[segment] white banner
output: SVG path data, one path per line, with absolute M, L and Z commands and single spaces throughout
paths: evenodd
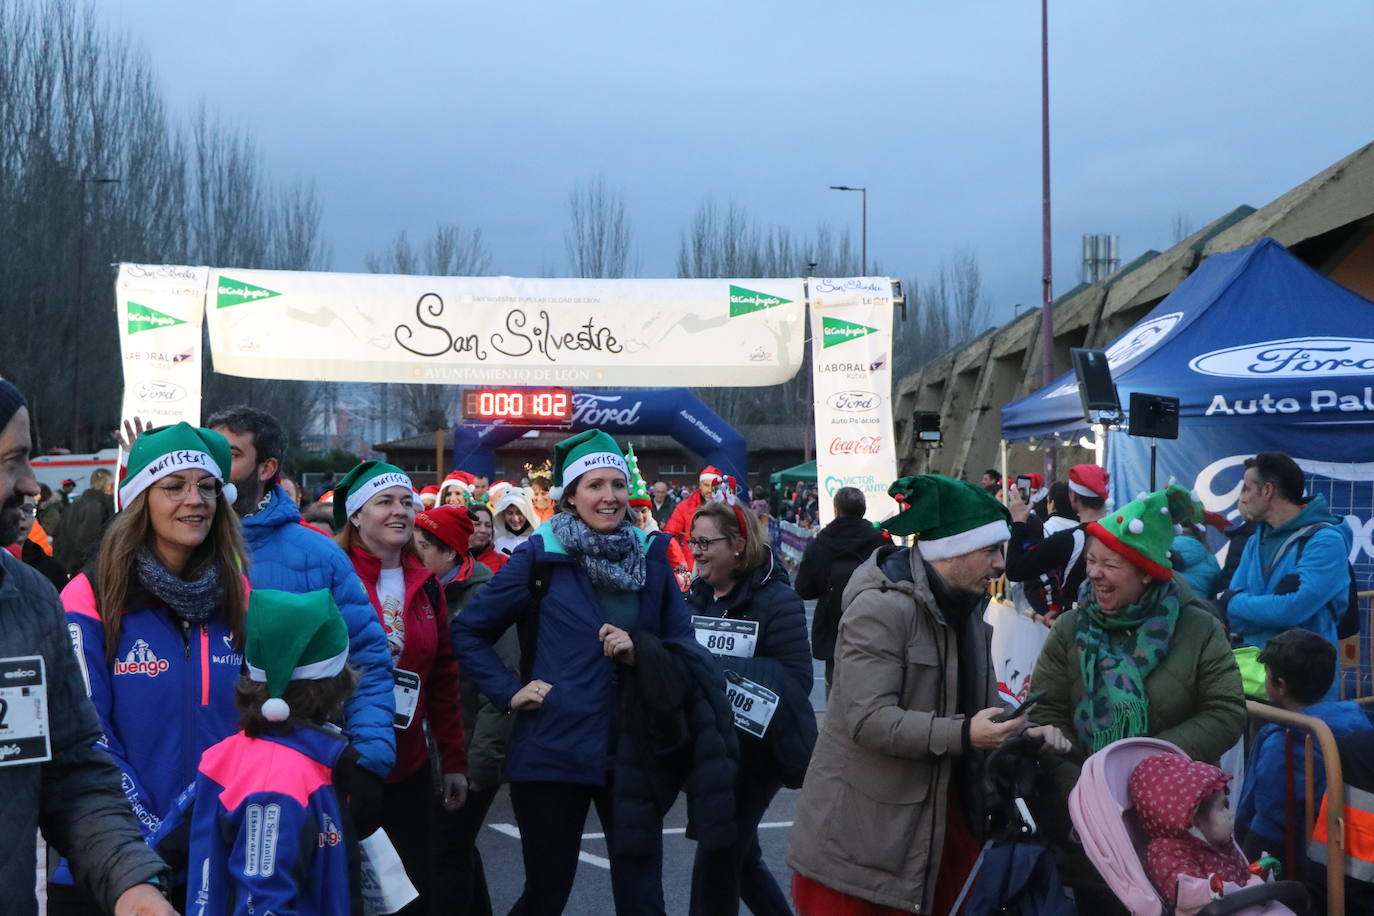
M 138 417 L 153 426 L 173 424 L 183 420 L 197 426 L 200 422 L 202 354 L 202 319 L 209 268 L 177 266 L 121 264 L 116 285 L 116 306 L 125 383 L 121 414 L 121 421 Z
M 804 332 L 804 284 L 800 279 L 712 280 L 611 280 L 436 277 L 211 269 L 207 308 L 214 370 L 230 374 L 263 378 L 451 384 L 484 383 L 607 386 L 756 386 L 778 384 L 792 377 L 800 367 Z
M 820 520 L 825 525 L 833 516 L 832 496 L 840 487 L 853 486 L 865 492 L 868 519 L 878 521 L 891 517 L 898 508 L 886 491 L 896 476 L 895 444 L 893 440 L 891 349 L 893 312 L 892 282 L 885 277 L 832 279 L 812 278 L 809 283 L 813 363 L 815 423 Z

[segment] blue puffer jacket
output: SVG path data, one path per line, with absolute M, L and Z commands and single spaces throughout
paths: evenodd
M 1236 836 L 1241 839 L 1248 832 L 1270 844 L 1271 849 L 1281 849 L 1285 833 L 1285 728 L 1276 724 L 1267 724 L 1257 732 L 1245 771 L 1245 783 L 1236 808 Z M 1328 702 L 1322 701 L 1300 710 L 1301 714 L 1319 718 L 1329 726 L 1338 743 L 1343 736 L 1372 727 L 1370 720 L 1354 701 Z M 1305 788 L 1303 774 L 1303 732 L 1295 730 L 1293 759 L 1294 775 L 1294 810 L 1301 816 L 1305 800 Z M 1314 740 L 1314 798 L 1320 800 L 1325 788 L 1325 773 L 1321 749 Z
M 498 709 L 507 709 L 514 694 L 525 684 L 504 665 L 492 646 L 503 633 L 528 613 L 532 602 L 531 585 L 536 564 L 548 569 L 548 589 L 540 604 L 532 677 L 552 684 L 540 710 L 516 714 L 507 762 L 508 781 L 552 781 L 604 785 L 610 766 L 610 740 L 616 685 L 615 664 L 605 656 L 597 633 L 605 621 L 596 591 L 580 562 L 567 555 L 547 522 L 513 552 L 507 563 L 450 624 L 455 651 L 461 667 Z M 666 557 L 668 536 L 636 531 L 647 554 L 647 581 L 638 594 L 638 630 L 647 631 L 659 637 L 692 639 L 694 635 L 684 601 Z
M 1230 600 L 1228 614 L 1230 627 L 1246 644 L 1263 647 L 1268 639 L 1289 628 L 1300 627 L 1315 632 L 1335 644 L 1337 622 L 1346 610 L 1349 597 L 1349 554 L 1354 535 L 1346 521 L 1331 514 L 1324 496 L 1314 496 L 1294 519 L 1274 530 L 1262 522 L 1247 543 L 1229 587 L 1236 592 Z M 1279 581 L 1293 572 L 1300 577 L 1299 589 L 1286 595 L 1272 594 Z M 1335 682 L 1326 699 L 1336 698 Z
M 275 486 L 268 507 L 242 520 L 242 531 L 252 556 L 248 572 L 252 587 L 299 593 L 328 589 L 348 626 L 350 642 L 349 663 L 360 670 L 360 682 L 344 709 L 344 729 L 365 768 L 384 779 L 395 763 L 394 705 L 392 663 L 382 628 L 363 585 L 343 550 L 326 536 L 301 524 L 299 511 L 280 486 Z
M 1178 535 L 1172 540 L 1171 549 L 1174 571 L 1181 574 L 1188 583 L 1196 596 L 1211 601 L 1216 594 L 1216 587 L 1220 574 L 1220 566 L 1207 547 L 1195 538 L 1185 535 Z

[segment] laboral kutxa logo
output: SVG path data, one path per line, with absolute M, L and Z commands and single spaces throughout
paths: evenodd
M 127 333 L 131 334 L 184 324 L 186 321 L 129 300 L 127 312 Z
M 1199 373 L 1220 377 L 1243 378 L 1309 378 L 1374 375 L 1374 340 L 1363 338 L 1329 337 L 1302 337 L 1266 341 L 1221 349 L 1199 355 L 1189 362 L 1189 367 Z
M 822 348 L 827 348 L 872 334 L 878 333 L 879 329 L 853 322 L 827 316 L 822 318 Z
M 729 317 L 736 317 L 792 303 L 790 300 L 731 284 L 729 288 Z
M 221 275 L 217 285 L 217 308 L 225 308 L 283 295 L 278 292 Z

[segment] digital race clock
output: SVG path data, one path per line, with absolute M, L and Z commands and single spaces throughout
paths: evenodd
M 571 390 L 567 388 L 531 388 L 523 387 L 501 388 L 481 387 L 464 390 L 461 419 L 470 422 L 485 422 L 504 421 L 542 425 L 567 425 L 571 423 L 573 403 Z

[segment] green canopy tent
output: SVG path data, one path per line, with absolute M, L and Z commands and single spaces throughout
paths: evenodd
M 770 475 L 770 483 L 775 486 L 781 486 L 787 484 L 803 482 L 813 482 L 817 480 L 817 463 L 813 460 L 808 462 L 778 471 Z

